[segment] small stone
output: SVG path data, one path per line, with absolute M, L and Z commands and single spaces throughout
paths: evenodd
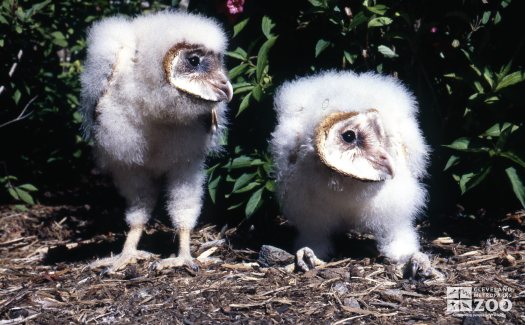
M 294 262 L 295 256 L 279 248 L 273 246 L 267 245 L 263 245 L 259 253 L 258 261 L 263 267 L 280 266 L 285 266 L 289 264 Z
M 361 307 L 358 301 L 354 298 L 345 298 L 343 301 L 344 306 L 350 307 L 353 308 L 358 308 L 360 309 Z
M 332 289 L 336 292 L 341 296 L 344 295 L 349 292 L 348 286 L 343 282 L 339 281 L 333 285 Z

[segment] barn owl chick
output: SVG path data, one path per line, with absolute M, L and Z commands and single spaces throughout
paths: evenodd
M 89 31 L 87 59 L 82 77 L 82 111 L 84 118 L 84 131 L 93 141 L 96 160 L 100 168 L 111 174 L 116 186 L 127 202 L 126 220 L 130 227 L 122 253 L 114 257 L 96 261 L 92 266 L 107 265 L 112 270 L 117 270 L 139 259 L 148 258 L 152 254 L 136 249 L 145 225 L 156 203 L 160 184 L 166 184 L 167 209 L 173 223 L 178 230 L 179 246 L 178 257 L 162 260 L 157 264 L 159 268 L 193 263 L 190 251 L 190 233 L 200 213 L 202 203 L 205 155 L 211 150 L 219 149 L 218 139 L 225 126 L 226 103 L 232 99 L 232 87 L 227 77 L 222 58 L 227 43 L 224 33 L 217 23 L 202 16 L 173 12 L 163 12 L 134 18 L 114 17 L 97 22 Z
M 328 236 L 337 231 L 353 229 L 370 232 L 375 236 L 381 253 L 398 263 L 406 263 L 427 273 L 431 267 L 428 257 L 419 251 L 418 237 L 414 227 L 414 220 L 425 205 L 426 191 L 420 180 L 425 174 L 429 151 L 417 123 L 417 106 L 411 94 L 396 79 L 371 73 L 357 74 L 350 72 L 327 72 L 315 76 L 303 78 L 283 84 L 275 97 L 275 107 L 278 117 L 278 125 L 272 135 L 271 146 L 275 163 L 278 191 L 284 216 L 298 228 L 299 236 L 296 245 L 300 249 L 297 254 L 299 268 L 307 269 L 323 262 L 319 258 L 327 258 L 333 250 Z

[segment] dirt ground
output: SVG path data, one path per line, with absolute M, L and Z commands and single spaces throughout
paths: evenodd
M 510 214 L 505 221 L 496 223 L 465 217 L 443 218 L 437 225 L 426 222 L 420 225 L 424 251 L 432 254 L 434 267 L 445 275 L 445 281 L 404 279 L 396 267 L 376 253 L 373 240 L 356 234 L 339 240 L 341 254 L 325 266 L 305 273 L 291 271 L 285 267 L 264 267 L 258 261 L 259 246 L 275 236 L 286 237 L 284 248 L 293 239 L 294 231 L 278 220 L 263 230 L 246 222 L 237 227 L 201 223 L 191 237 L 195 256 L 206 254 L 223 259 L 222 263 L 202 266 L 197 271 L 187 268 L 156 271 L 151 266 L 153 261 L 144 261 L 113 274 L 100 270 L 91 270 L 87 265 L 96 258 L 120 252 L 126 232 L 121 204 L 98 206 L 96 197 L 87 205 L 78 194 L 72 205 L 59 205 L 50 198 L 49 204 L 33 206 L 27 213 L 0 206 L 0 325 L 15 324 L 133 323 L 140 324 L 262 323 L 399 324 L 525 324 L 525 211 Z M 512 305 L 509 311 L 461 316 L 456 313 L 447 313 L 447 287 L 493 288 L 500 295 L 504 289 Z M 139 246 L 163 257 L 169 256 L 175 250 L 174 231 L 164 222 L 153 220 Z

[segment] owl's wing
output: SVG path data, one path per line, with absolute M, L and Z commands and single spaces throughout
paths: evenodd
M 81 76 L 81 83 L 82 87 L 81 96 L 81 106 L 80 111 L 83 117 L 82 128 L 86 139 L 90 139 L 92 129 L 96 119 L 96 111 L 98 103 L 103 96 L 107 94 L 111 87 L 112 83 L 127 65 L 126 63 L 132 60 L 135 50 L 135 38 L 131 23 L 128 19 L 121 17 L 112 17 L 114 18 L 105 19 L 97 23 L 89 30 L 87 42 L 88 44 L 87 55 L 83 72 Z

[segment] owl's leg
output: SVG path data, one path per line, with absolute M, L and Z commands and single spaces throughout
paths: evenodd
M 176 169 L 168 178 L 168 211 L 172 221 L 177 230 L 179 248 L 177 257 L 168 258 L 158 261 L 155 266 L 159 270 L 164 268 L 181 266 L 186 265 L 194 269 L 199 269 L 191 254 L 190 245 L 190 236 L 200 214 L 202 205 L 203 187 L 205 174 L 201 163 L 193 163 L 193 164 Z M 199 259 L 199 262 L 206 262 L 206 259 Z
M 443 277 L 440 272 L 433 268 L 429 257 L 424 253 L 420 252 L 418 238 L 414 225 L 408 224 L 399 224 L 394 227 L 384 227 L 387 231 L 376 234 L 379 244 L 379 250 L 387 257 L 401 266 L 403 270 L 403 276 L 409 278 L 430 278 L 439 279 Z
M 129 264 L 135 263 L 139 260 L 148 259 L 155 257 L 155 255 L 151 253 L 137 249 L 145 224 L 149 219 L 157 198 L 157 185 L 151 177 L 141 170 L 133 170 L 125 168 L 115 171 L 114 176 L 114 180 L 121 193 L 126 199 L 128 206 L 126 210 L 126 220 L 130 227 L 122 252 L 115 256 L 97 260 L 89 265 L 93 268 L 97 268 L 103 266 L 107 266 L 110 272 L 118 271 L 124 268 Z

